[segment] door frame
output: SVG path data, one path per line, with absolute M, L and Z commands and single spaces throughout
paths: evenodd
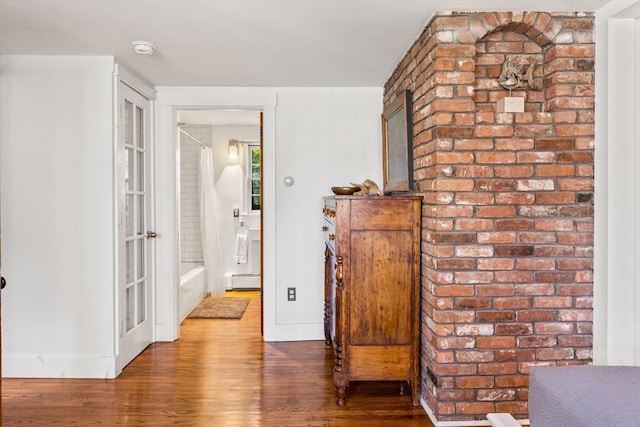
M 264 339 L 269 341 L 275 330 L 275 129 L 275 114 L 277 102 L 277 90 L 273 88 L 157 87 L 156 116 L 156 162 L 155 166 L 156 180 L 156 224 L 159 231 L 159 238 L 156 243 L 157 280 L 156 307 L 156 341 L 172 341 L 178 339 L 180 334 L 179 297 L 179 210 L 177 171 L 179 158 L 176 125 L 176 114 L 177 110 L 202 109 L 249 109 L 262 111 L 264 120 L 263 127 L 264 138 L 263 147 L 263 232 L 262 246 L 264 250 L 262 263 Z
M 603 365 L 636 365 L 640 363 L 640 292 L 636 292 L 640 283 L 640 269 L 636 260 L 640 252 L 640 219 L 637 213 L 640 206 L 640 125 L 631 118 L 640 114 L 640 79 L 634 69 L 640 66 L 640 44 L 637 37 L 640 31 L 640 0 L 629 0 L 605 6 L 596 12 L 595 32 L 595 44 L 603 49 L 596 49 L 595 68 L 595 141 L 594 216 L 593 321 L 593 363 Z

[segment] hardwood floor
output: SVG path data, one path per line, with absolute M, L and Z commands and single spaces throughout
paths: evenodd
M 325 348 L 323 341 L 270 343 L 262 342 L 259 330 L 259 299 L 253 297 L 242 320 L 216 320 L 186 319 L 181 328 L 181 339 L 172 343 L 158 343 L 149 347 L 114 380 L 40 379 L 3 379 L 2 384 L 2 426 L 69 426 L 76 425 L 139 426 L 214 426 L 218 427 L 349 426 L 433 427 L 422 408 L 412 406 L 408 386 L 405 395 L 399 395 L 399 383 L 353 383 L 349 390 L 347 404 L 343 409 L 336 406 L 332 378 L 333 355 L 331 350 Z

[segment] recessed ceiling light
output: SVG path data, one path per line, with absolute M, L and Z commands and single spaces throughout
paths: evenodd
M 155 49 L 156 49 L 155 45 L 147 41 L 133 41 L 132 44 L 136 53 L 143 55 L 152 55 Z

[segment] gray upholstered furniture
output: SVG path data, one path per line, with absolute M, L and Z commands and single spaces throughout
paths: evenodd
M 529 416 L 532 427 L 640 427 L 640 367 L 614 366 L 571 366 L 567 367 L 533 367 L 530 372 L 529 395 Z

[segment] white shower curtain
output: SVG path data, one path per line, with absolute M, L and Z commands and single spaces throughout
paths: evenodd
M 204 263 L 207 274 L 207 283 L 208 291 L 215 295 L 223 294 L 225 290 L 222 253 L 218 225 L 217 210 L 218 198 L 214 180 L 213 154 L 211 147 L 205 147 L 201 150 L 200 165 L 200 201 L 202 242 Z

